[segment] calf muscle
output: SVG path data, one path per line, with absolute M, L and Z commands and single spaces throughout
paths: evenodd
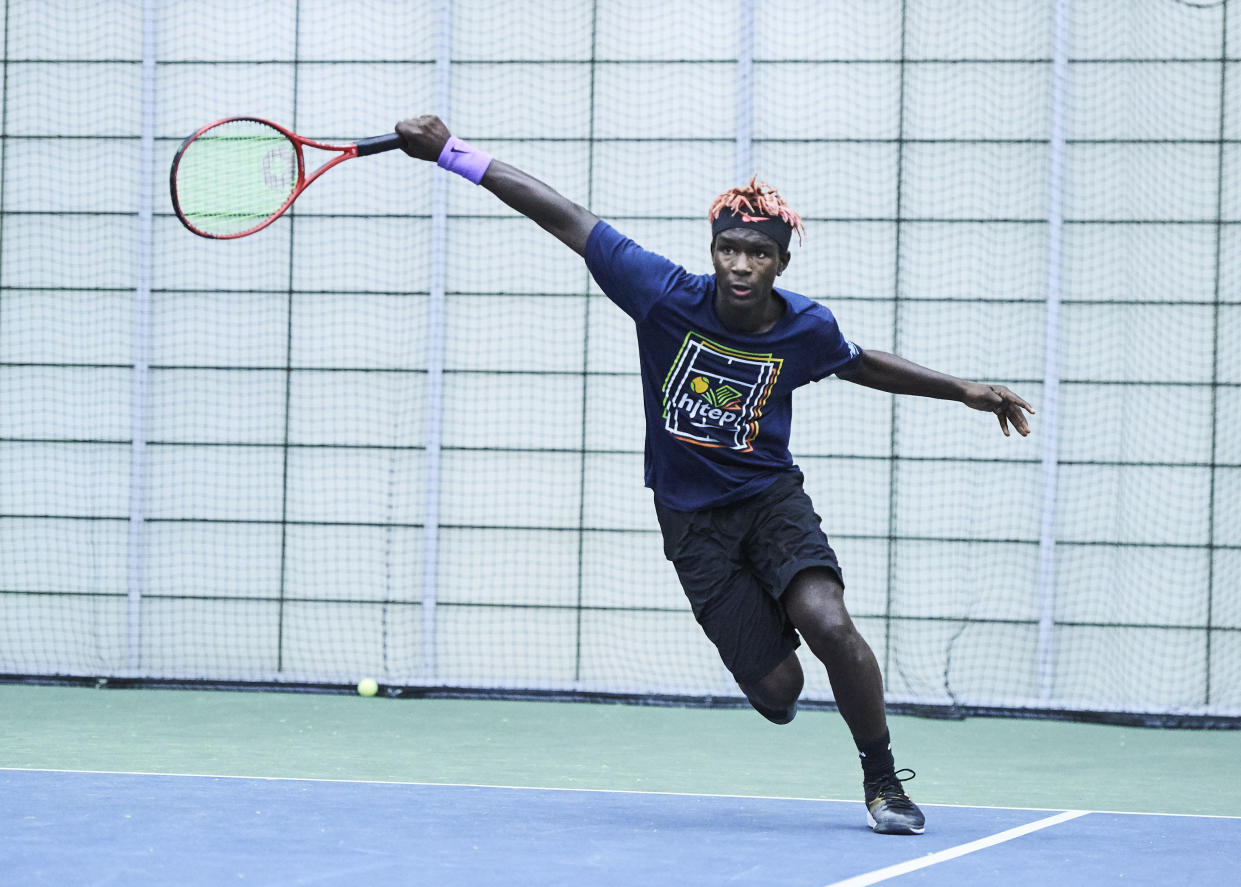
M 811 569 L 798 574 L 790 584 L 784 595 L 786 610 L 791 620 L 814 654 L 825 666 L 838 708 L 856 741 L 865 741 L 883 735 L 886 730 L 882 675 L 872 650 L 856 628 L 843 603 L 843 586 L 829 570 Z

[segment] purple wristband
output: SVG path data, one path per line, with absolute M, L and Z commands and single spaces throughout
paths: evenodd
M 440 167 L 464 177 L 476 185 L 480 183 L 487 169 L 493 160 L 493 156 L 477 149 L 454 136 L 450 136 L 439 156 L 437 163 Z

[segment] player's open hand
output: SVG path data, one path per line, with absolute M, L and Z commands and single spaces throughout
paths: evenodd
M 1023 437 L 1030 433 L 1030 428 L 1024 413 L 1034 414 L 1035 410 L 1025 401 L 1004 385 L 996 385 L 973 383 L 964 403 L 974 409 L 994 413 L 997 417 L 1002 430 L 1006 437 L 1010 435 L 1009 424 Z
M 402 140 L 402 150 L 411 157 L 432 162 L 437 161 L 442 150 L 451 135 L 444 123 L 436 115 L 424 115 L 402 121 L 396 125 L 395 130 Z

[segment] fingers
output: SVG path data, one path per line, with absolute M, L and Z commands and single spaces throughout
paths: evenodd
M 996 386 L 997 393 L 1001 393 L 1001 396 L 1015 404 L 1031 414 L 1035 413 L 1034 408 L 1023 399 L 1017 395 L 1005 386 Z
M 1033 409 L 1021 399 L 1006 390 L 1007 395 L 996 409 L 997 416 L 1004 434 L 1010 437 L 1009 422 L 1021 437 L 1029 436 L 1030 430 L 1023 408 L 1033 414 Z
M 1021 437 L 1029 436 L 1030 428 L 1023 415 L 1017 408 L 1007 409 L 1001 408 L 996 410 L 997 419 L 1005 436 L 1011 436 L 1009 424 Z
M 1010 429 L 1010 422 L 1014 431 L 1024 437 L 1029 435 L 1030 429 L 1024 412 L 1034 415 L 1035 411 L 1032 406 L 1005 386 L 1001 385 L 991 385 L 991 391 L 1000 401 L 991 408 L 996 415 L 1005 436 L 1011 436 Z
M 431 161 L 436 160 L 450 134 L 441 120 L 436 115 L 423 115 L 401 121 L 396 125 L 395 130 L 402 140 L 402 150 L 411 157 Z

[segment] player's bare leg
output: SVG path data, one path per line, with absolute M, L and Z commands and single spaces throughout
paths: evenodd
M 756 711 L 774 723 L 782 725 L 792 721 L 796 713 L 796 705 L 804 685 L 804 675 L 797 654 L 793 652 L 779 665 L 757 682 L 741 684 L 741 688 Z
M 787 614 L 813 653 L 826 667 L 837 705 L 858 744 L 880 738 L 887 730 L 881 671 L 872 650 L 856 628 L 843 603 L 843 587 L 831 570 L 810 568 L 796 575 L 783 597 Z
M 909 799 L 896 775 L 890 748 L 884 703 L 882 675 L 873 652 L 856 628 L 843 602 L 843 587 L 834 573 L 826 569 L 813 568 L 803 571 L 794 577 L 784 595 L 786 612 L 813 653 L 825 665 L 839 711 L 849 727 L 861 755 L 869 825 L 877 832 L 895 834 L 920 834 L 924 828 L 924 816 Z

